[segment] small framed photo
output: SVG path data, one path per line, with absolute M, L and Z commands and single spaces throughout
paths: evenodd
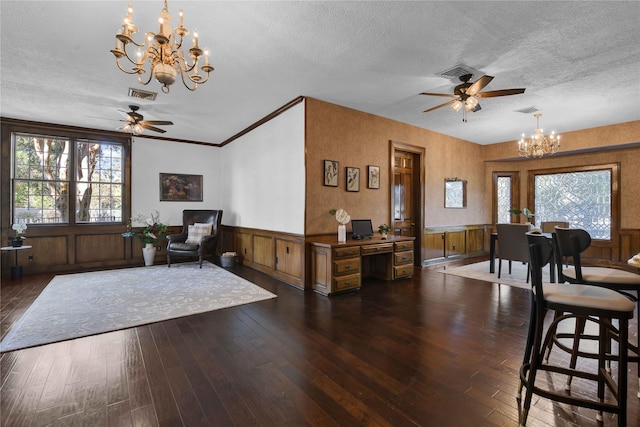
M 203 175 L 194 175 L 167 173 L 159 173 L 160 187 L 160 201 L 203 201 Z
M 368 179 L 367 183 L 369 189 L 379 189 L 380 187 L 380 168 L 379 166 L 375 166 L 369 165 L 368 167 L 367 165 Z
M 350 192 L 356 192 L 360 191 L 360 169 L 355 167 L 346 167 L 346 190 Z
M 339 165 L 338 161 L 328 160 L 324 160 L 324 186 L 338 187 L 339 169 Z

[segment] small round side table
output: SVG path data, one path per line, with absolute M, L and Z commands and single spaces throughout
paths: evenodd
M 11 267 L 11 279 L 18 279 L 22 277 L 23 273 L 22 266 L 19 265 L 18 260 L 18 250 L 30 249 L 33 247 L 29 245 L 25 245 L 17 247 L 12 246 L 0 247 L 0 251 L 15 251 L 15 265 Z

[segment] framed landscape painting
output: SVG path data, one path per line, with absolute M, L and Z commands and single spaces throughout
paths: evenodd
M 169 173 L 160 173 L 160 201 L 203 201 L 203 175 L 174 174 Z

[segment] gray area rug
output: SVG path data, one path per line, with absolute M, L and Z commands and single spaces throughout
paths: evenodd
M 495 261 L 495 273 L 489 273 L 489 261 L 485 261 L 466 265 L 446 268 L 438 271 L 442 273 L 449 274 L 495 283 L 503 284 L 515 287 L 527 289 L 531 289 L 530 282 L 526 284 L 527 270 L 527 266 L 519 262 L 512 262 L 512 274 L 508 274 L 508 261 L 503 261 L 501 278 L 498 278 L 498 260 Z M 549 268 L 548 266 L 543 269 L 543 282 L 549 282 Z
M 45 344 L 87 336 L 249 303 L 274 298 L 275 295 L 209 262 L 203 262 L 202 270 L 194 263 L 173 264 L 170 269 L 164 265 L 63 275 L 55 276 L 38 297 L 11 329 L 0 343 L 0 353 Z

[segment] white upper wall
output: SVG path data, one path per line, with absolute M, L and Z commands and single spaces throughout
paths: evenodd
M 222 223 L 226 225 L 293 233 L 304 234 L 305 194 L 305 130 L 304 101 L 248 133 L 221 148 L 208 146 L 153 140 L 135 136 L 132 147 L 132 217 L 140 213 L 147 215 L 155 210 L 159 211 L 161 221 L 169 225 L 182 225 L 182 209 L 224 209 Z M 159 191 L 159 173 L 170 173 L 203 175 L 203 202 L 161 202 Z
M 305 194 L 305 102 L 301 102 L 259 127 L 222 148 L 221 173 L 224 184 L 222 188 L 223 213 L 223 223 L 227 225 L 300 234 L 304 234 Z
M 209 146 L 154 140 L 141 137 L 134 137 L 132 148 L 132 216 L 135 217 L 139 213 L 147 215 L 156 210 L 160 213 L 160 221 L 168 225 L 182 225 L 182 210 L 187 209 L 221 209 L 222 201 L 220 178 L 220 149 Z M 203 202 L 160 201 L 160 186 L 159 173 L 193 174 L 203 176 Z

